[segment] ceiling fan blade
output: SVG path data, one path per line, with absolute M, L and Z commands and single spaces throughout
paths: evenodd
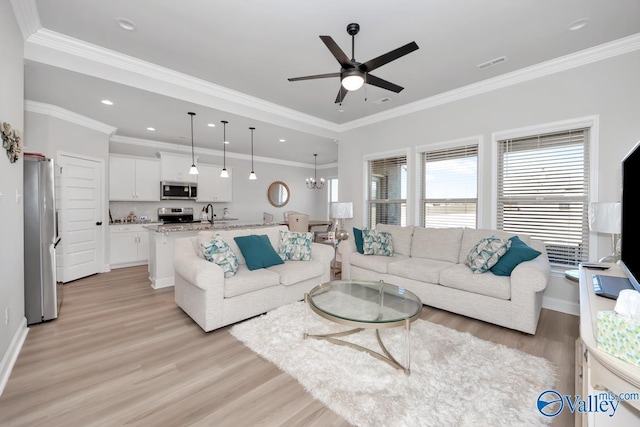
M 346 89 L 341 85 L 340 84 L 340 89 L 335 101 L 335 103 L 341 103 L 343 102 L 346 95 L 349 91 Z
M 353 65 L 348 57 L 330 36 L 319 36 L 324 43 L 331 52 L 336 59 L 340 64 L 341 66 L 346 67 L 353 67 Z
M 398 93 L 404 89 L 404 88 L 395 84 L 380 78 L 367 73 L 366 77 L 365 79 L 366 83 L 391 91 Z
M 363 63 L 360 67 L 367 71 L 371 71 L 394 60 L 399 58 L 418 49 L 419 47 L 415 42 L 411 42 L 401 47 L 386 53 L 378 57 Z
M 340 77 L 340 72 L 335 72 L 337 73 L 331 73 L 315 75 L 305 76 L 302 77 L 288 78 L 288 81 L 292 82 L 295 81 L 305 80 L 316 79 L 327 78 L 336 77 Z

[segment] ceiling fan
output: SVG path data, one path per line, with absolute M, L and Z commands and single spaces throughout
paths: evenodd
M 352 57 L 350 60 L 347 56 L 330 36 L 319 36 L 341 66 L 340 72 L 289 78 L 288 81 L 296 81 L 336 77 L 340 77 L 341 83 L 340 89 L 335 101 L 335 103 L 341 103 L 346 95 L 348 91 L 358 90 L 365 83 L 398 93 L 405 88 L 370 74 L 370 72 L 392 61 L 410 53 L 418 49 L 418 45 L 414 42 L 409 43 L 366 62 L 362 63 L 356 61 L 354 52 L 355 36 L 359 32 L 360 28 L 359 24 L 355 23 L 350 23 L 347 27 L 347 32 L 352 38 Z

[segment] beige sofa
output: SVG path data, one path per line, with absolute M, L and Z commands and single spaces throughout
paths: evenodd
M 391 232 L 394 251 L 394 256 L 364 255 L 357 252 L 353 237 L 340 243 L 338 250 L 342 259 L 342 279 L 381 280 L 407 289 L 418 295 L 424 304 L 527 333 L 535 334 L 542 304 L 542 294 L 548 283 L 550 272 L 550 264 L 543 244 L 523 235 L 518 235 L 524 243 L 542 253 L 537 258 L 520 263 L 509 276 L 496 276 L 491 271 L 475 275 L 465 263 L 467 255 L 481 238 L 494 236 L 508 239 L 512 234 L 494 230 L 463 228 L 440 228 L 406 227 L 378 224 L 375 230 Z
M 233 238 L 237 236 L 266 234 L 275 250 L 278 251 L 280 231 L 287 231 L 287 226 L 274 226 L 260 228 L 201 231 L 198 236 L 207 239 L 219 234 L 238 258 L 239 266 L 235 276 L 226 279 L 223 270 L 217 265 L 204 259 L 200 249 L 198 237 L 192 237 L 176 239 L 175 246 L 175 302 L 205 331 L 210 331 L 266 312 L 277 307 L 303 299 L 305 293 L 315 286 L 330 280 L 330 265 L 335 253 L 331 246 L 316 243 L 312 243 L 312 261 L 287 261 L 283 264 L 251 271 L 246 267 L 246 262 Z

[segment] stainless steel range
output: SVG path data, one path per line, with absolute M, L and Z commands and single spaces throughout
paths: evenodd
M 166 223 L 189 223 L 194 221 L 193 208 L 188 207 L 186 208 L 158 208 L 158 219 Z

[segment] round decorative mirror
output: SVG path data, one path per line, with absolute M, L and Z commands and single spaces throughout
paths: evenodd
M 269 186 L 268 191 L 268 199 L 271 204 L 275 207 L 281 207 L 285 206 L 288 202 L 290 197 L 290 192 L 289 188 L 285 182 L 279 181 L 275 181 Z

